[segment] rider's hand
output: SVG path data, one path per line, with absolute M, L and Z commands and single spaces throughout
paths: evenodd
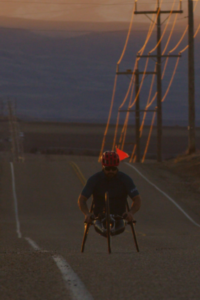
M 133 222 L 134 220 L 133 214 L 130 212 L 125 212 L 122 216 L 123 218 L 129 222 Z
M 83 222 L 90 224 L 92 223 L 92 217 L 93 217 L 95 216 L 91 213 L 90 213 L 86 215 L 85 216 L 85 221 Z

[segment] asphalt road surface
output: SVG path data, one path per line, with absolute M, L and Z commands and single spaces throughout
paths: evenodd
M 13 172 L 11 163 L 0 163 L 0 196 L 0 232 L 1 236 L 0 251 L 0 294 L 2 300 L 63 299 L 93 299 L 97 300 L 138 299 L 200 299 L 200 228 L 191 221 L 172 203 L 162 194 L 147 182 L 132 168 L 124 163 L 120 168 L 134 179 L 142 198 L 142 208 L 136 216 L 137 221 L 136 230 L 141 253 L 136 252 L 131 232 L 129 226 L 123 234 L 112 239 L 112 254 L 108 256 L 106 240 L 95 233 L 92 227 L 89 232 L 84 254 L 80 253 L 81 244 L 83 235 L 83 215 L 78 209 L 77 200 L 83 186 L 81 181 L 70 164 L 70 161 L 74 161 L 86 179 L 101 168 L 96 158 L 84 157 L 69 157 L 65 159 L 48 161 L 44 159 L 27 160 L 23 163 L 13 163 Z M 160 184 L 147 177 L 163 191 L 169 194 L 169 187 Z M 196 223 L 200 224 L 200 218 L 193 212 L 189 210 L 187 212 Z M 137 168 L 146 177 L 145 166 L 141 167 L 137 164 Z M 179 204 L 179 199 L 173 198 L 173 192 L 169 195 Z

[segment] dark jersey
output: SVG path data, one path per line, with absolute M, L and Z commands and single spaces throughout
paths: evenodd
M 94 210 L 94 214 L 97 215 L 105 211 L 105 193 L 107 192 L 109 193 L 110 207 L 110 213 L 113 214 L 122 215 L 126 210 L 126 203 L 128 195 L 132 198 L 135 196 L 139 195 L 138 191 L 131 177 L 122 172 L 118 172 L 113 178 L 109 179 L 108 180 L 106 176 L 103 171 L 102 171 L 95 174 L 89 178 L 81 194 L 88 199 L 92 194 L 93 196 Z

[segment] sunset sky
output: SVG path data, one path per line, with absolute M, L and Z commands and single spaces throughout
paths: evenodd
M 7 0 L 0 1 L 1 16 L 16 17 L 20 18 L 46 20 L 75 21 L 109 22 L 114 21 L 126 22 L 130 20 L 134 5 L 134 1 L 130 0 L 55 0 L 15 0 L 13 1 Z M 154 9 L 157 0 L 138 0 L 138 10 Z M 173 3 L 173 0 L 163 0 L 162 9 L 170 9 Z M 184 12 L 179 18 L 183 17 L 187 15 L 187 0 L 182 0 Z M 149 22 L 149 20 L 144 16 L 136 16 L 135 21 Z M 200 0 L 195 13 L 195 18 L 200 18 Z M 174 8 L 178 9 L 179 0 L 176 0 Z

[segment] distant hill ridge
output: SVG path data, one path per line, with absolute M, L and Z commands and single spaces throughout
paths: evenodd
M 129 22 L 75 22 L 53 21 L 33 20 L 22 18 L 11 18 L 0 16 L 0 27 L 17 28 L 27 29 L 56 30 L 60 30 L 91 31 L 116 31 L 127 30 L 129 27 Z M 143 23 L 134 22 L 133 26 L 133 30 L 141 31 L 148 30 L 149 26 L 149 22 Z M 182 30 L 183 26 L 187 23 L 185 21 L 179 21 L 176 30 Z
M 31 21 L 16 19 L 0 18 L 0 97 L 4 99 L 8 97 L 16 99 L 18 116 L 25 116 L 29 119 L 63 121 L 105 123 L 107 119 L 111 99 L 116 68 L 116 64 L 121 54 L 127 34 L 128 23 L 86 23 Z M 187 125 L 187 90 L 188 86 L 187 75 L 187 51 L 181 59 L 170 91 L 163 105 L 163 117 L 165 125 Z M 119 70 L 124 70 L 133 68 L 137 52 L 142 47 L 148 30 L 143 30 L 141 24 L 140 31 L 134 30 L 131 34 L 126 53 Z M 118 108 L 125 96 L 130 79 L 125 76 L 119 76 L 116 95 L 111 122 L 115 123 Z M 200 99 L 200 63 L 199 56 L 200 42 L 198 38 L 195 42 L 196 49 L 195 64 L 196 86 L 196 99 Z M 148 75 L 144 82 L 140 97 L 141 103 L 141 109 L 144 108 L 147 100 L 152 77 Z M 175 66 L 176 59 L 170 59 L 163 82 L 163 94 L 165 93 Z M 183 31 L 173 35 L 167 51 L 173 48 Z M 147 46 L 145 54 L 156 45 L 156 35 L 155 31 Z M 200 125 L 200 102 L 196 101 L 196 116 Z M 155 61 L 149 60 L 148 70 L 154 70 Z M 187 34 L 186 36 L 176 53 L 187 44 Z M 141 59 L 139 63 L 140 70 L 144 70 L 145 59 Z M 147 115 L 147 125 L 151 120 L 151 114 Z M 121 123 L 125 114 L 121 114 L 120 119 Z M 156 81 L 152 94 L 156 91 Z M 86 34 L 80 34 L 81 29 Z M 166 34 L 163 45 L 168 36 Z M 132 115 L 131 123 L 135 117 Z

